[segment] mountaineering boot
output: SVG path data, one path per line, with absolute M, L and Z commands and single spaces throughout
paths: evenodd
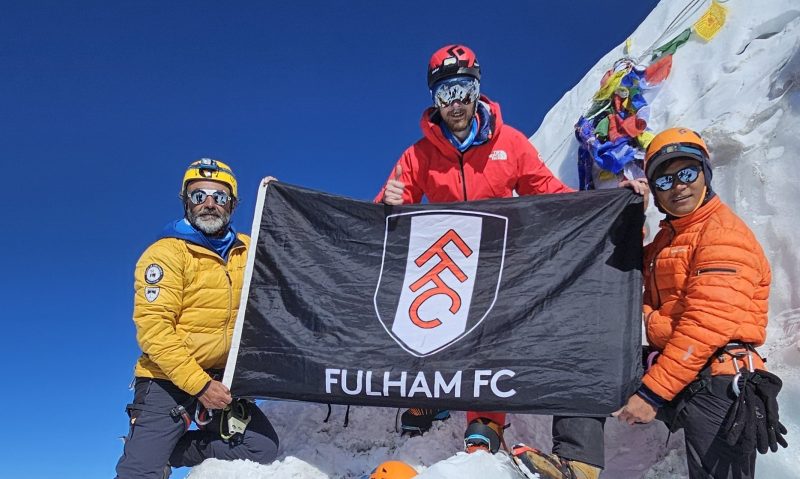
M 504 426 L 483 417 L 480 417 L 470 422 L 464 433 L 465 452 L 472 453 L 481 450 L 485 450 L 495 455 L 503 443 L 503 436 Z
M 401 415 L 401 425 L 402 431 L 401 435 L 408 434 L 412 436 L 421 435 L 431 428 L 433 421 L 443 421 L 449 418 L 450 414 L 448 410 L 438 409 L 414 408 L 410 408 Z
M 538 450 L 522 444 L 514 445 L 513 452 L 514 459 L 525 473 L 530 477 L 536 477 L 532 474 L 538 474 L 540 479 L 598 479 L 602 469 L 586 463 L 564 459 L 554 454 L 545 454 Z

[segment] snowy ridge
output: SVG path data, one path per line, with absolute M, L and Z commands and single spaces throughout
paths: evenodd
M 790 449 L 758 457 L 758 477 L 800 478 L 800 460 L 795 448 L 800 447 L 800 281 L 800 232 L 795 215 L 800 199 L 800 63 L 800 3 L 795 0 L 727 0 L 728 17 L 724 29 L 708 44 L 694 36 L 676 52 L 672 72 L 651 105 L 650 128 L 656 131 L 675 125 L 687 126 L 703 134 L 713 153 L 715 191 L 751 226 L 764 247 L 774 271 L 767 345 L 762 350 L 769 358 L 769 368 L 783 377 L 785 385 L 780 397 L 782 421 L 789 429 Z M 421 438 L 400 437 L 395 430 L 395 409 L 351 407 L 349 427 L 343 428 L 345 406 L 334 406 L 330 422 L 323 423 L 328 408 L 324 405 L 289 402 L 267 402 L 263 406 L 281 438 L 280 459 L 267 467 L 240 461 L 232 463 L 210 460 L 191 470 L 191 479 L 236 478 L 357 478 L 387 459 L 404 460 L 421 471 L 461 450 L 465 414 L 454 412 L 452 419 L 437 425 Z M 659 423 L 634 427 L 623 426 L 612 419 L 606 425 L 606 470 L 602 477 L 618 479 L 687 477 L 681 433 L 673 435 L 666 448 L 667 430 Z M 604 72 L 623 56 L 622 44 L 602 58 L 592 70 L 553 107 L 532 139 L 551 170 L 568 183 L 577 185 L 576 151 L 572 126 L 588 106 Z M 632 57 L 642 56 L 650 48 L 664 43 L 694 22 L 711 2 L 701 1 L 695 13 L 673 27 L 663 39 L 665 29 L 692 0 L 663 0 L 632 35 Z M 550 417 L 511 415 L 507 443 L 524 442 L 548 451 L 550 445 Z M 648 213 L 649 231 L 654 231 L 661 216 L 652 206 Z M 474 467 L 465 467 L 457 478 L 485 477 Z M 457 455 L 446 462 L 450 467 L 464 460 Z

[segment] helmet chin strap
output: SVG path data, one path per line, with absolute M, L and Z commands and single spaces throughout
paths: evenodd
M 671 216 L 678 218 L 682 217 L 687 216 L 693 213 L 698 209 L 705 203 L 706 197 L 708 190 L 707 186 L 704 186 L 701 196 L 696 205 L 690 212 L 683 214 L 677 214 L 670 210 L 665 206 L 659 203 L 659 205 L 664 212 Z

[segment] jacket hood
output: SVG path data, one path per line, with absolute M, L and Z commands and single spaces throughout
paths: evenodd
M 232 225 L 228 225 L 228 233 L 222 241 L 218 240 L 214 241 L 210 240 L 206 235 L 199 231 L 190 224 L 186 218 L 172 221 L 164 226 L 158 239 L 167 238 L 177 238 L 202 247 L 207 249 L 215 253 L 224 258 L 227 252 L 238 240 L 237 234 Z

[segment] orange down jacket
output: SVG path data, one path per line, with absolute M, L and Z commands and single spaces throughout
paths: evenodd
M 541 160 L 537 151 L 527 138 L 519 131 L 503 123 L 499 105 L 482 95 L 481 104 L 489 110 L 490 131 L 487 142 L 471 147 L 462 153 L 445 137 L 438 123 L 438 114 L 436 108 L 428 108 L 423 114 L 419 124 L 424 136 L 403 153 L 397 164 L 401 166 L 401 180 L 405 185 L 404 204 L 420 203 L 424 195 L 430 203 L 438 203 L 511 197 L 514 190 L 520 195 L 569 192 L 573 191 L 554 176 Z M 375 202 L 382 202 L 384 192 L 383 188 L 375 198 Z M 396 165 L 389 178 L 395 178 Z
M 735 340 L 758 346 L 764 343 L 766 335 L 769 287 L 771 279 L 770 267 L 760 245 L 752 232 L 738 216 L 716 196 L 692 214 L 661 223 L 661 229 L 652 243 L 645 247 L 644 258 L 645 287 L 644 300 L 645 325 L 648 342 L 662 353 L 643 378 L 644 385 L 665 400 L 670 400 L 694 380 L 718 349 Z

